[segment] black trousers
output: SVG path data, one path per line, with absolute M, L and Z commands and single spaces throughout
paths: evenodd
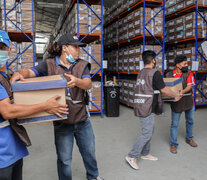
M 20 159 L 20 160 L 9 166 L 5 168 L 0 168 L 0 180 L 22 180 L 22 171 L 23 163 L 23 159 Z

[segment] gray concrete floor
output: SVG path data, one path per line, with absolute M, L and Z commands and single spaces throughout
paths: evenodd
M 179 128 L 179 135 L 178 139 L 179 143 L 178 154 L 174 155 L 169 152 L 169 138 L 170 116 L 170 109 L 168 104 L 165 104 L 165 114 L 156 117 L 155 130 L 151 143 L 151 154 L 158 156 L 159 160 L 155 162 L 140 160 L 138 161 L 140 168 L 138 171 L 134 170 L 127 165 L 124 159 L 135 141 L 140 132 L 140 124 L 139 119 L 134 116 L 132 109 L 124 106 L 120 107 L 120 118 L 110 118 L 104 117 L 102 120 L 98 114 L 91 117 L 92 122 L 96 138 L 96 153 L 100 174 L 102 176 L 107 180 L 179 180 L 207 180 L 207 108 L 199 108 L 195 113 L 194 139 L 198 144 L 198 148 L 193 148 L 185 143 L 185 123 L 184 116 L 182 116 Z M 26 157 L 24 163 L 24 180 L 57 180 L 56 161 L 56 157 L 53 134 L 53 128 L 51 123 L 42 123 L 40 124 L 27 125 L 26 127 L 31 137 L 32 143 L 33 145 L 29 148 L 30 156 Z M 79 154 L 76 144 L 74 147 L 72 169 L 74 180 L 85 180 L 85 171 L 80 154 Z

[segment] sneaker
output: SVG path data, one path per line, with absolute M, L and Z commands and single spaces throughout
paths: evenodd
M 87 180 L 104 180 L 102 177 L 98 176 L 97 178 L 93 179 L 88 179 L 87 177 Z
M 153 156 L 150 154 L 149 155 L 143 156 L 141 156 L 141 159 L 146 160 L 157 161 L 159 159 L 157 157 Z
M 137 159 L 135 158 L 131 158 L 127 156 L 126 155 L 125 159 L 128 163 L 133 169 L 138 170 L 139 168 L 137 163 Z

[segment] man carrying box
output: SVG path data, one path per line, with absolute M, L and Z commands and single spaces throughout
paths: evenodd
M 172 102 L 171 105 L 172 115 L 172 119 L 170 133 L 170 151 L 174 154 L 176 154 L 178 145 L 177 141 L 178 127 L 180 119 L 182 112 L 185 112 L 186 126 L 186 143 L 193 147 L 197 147 L 197 145 L 193 139 L 193 134 L 194 104 L 192 87 L 195 83 L 193 73 L 188 71 L 188 64 L 186 56 L 182 55 L 176 57 L 175 62 L 176 68 L 172 71 L 167 74 L 167 77 L 172 77 L 177 78 L 182 77 L 183 90 L 182 91 L 183 97 L 177 102 Z
M 150 51 L 143 51 L 142 58 L 144 62 L 144 67 L 139 73 L 137 77 L 136 84 L 134 102 L 134 106 L 135 116 L 140 117 L 142 130 L 141 135 L 137 139 L 133 147 L 125 159 L 133 169 L 138 170 L 139 168 L 137 163 L 137 159 L 141 154 L 141 159 L 148 160 L 154 160 L 152 161 L 158 160 L 158 158 L 150 154 L 150 142 L 153 134 L 154 128 L 154 122 L 155 114 L 162 114 L 162 103 L 160 91 L 165 94 L 171 97 L 175 98 L 175 102 L 179 100 L 181 96 L 177 94 L 172 91 L 167 87 L 166 87 L 160 72 L 154 69 L 156 65 L 156 52 L 148 50 Z
M 54 122 L 55 142 L 57 155 L 58 161 L 57 159 L 58 172 L 59 180 L 71 180 L 72 178 L 71 166 L 72 160 L 72 156 L 74 137 L 80 152 L 83 159 L 86 170 L 86 175 L 88 180 L 103 180 L 99 175 L 95 153 L 95 142 L 93 130 L 91 123 L 89 119 L 89 115 L 87 109 L 88 99 L 86 90 L 90 89 L 92 83 L 90 77 L 90 64 L 86 61 L 79 59 L 80 53 L 80 48 L 87 45 L 79 41 L 77 37 L 68 33 L 61 36 L 58 41 L 50 44 L 48 48 L 51 58 L 38 64 L 40 65 L 30 69 L 23 69 L 15 73 L 12 79 L 14 80 L 18 79 L 25 78 L 40 76 L 56 75 L 63 74 L 68 81 L 67 86 L 67 94 L 66 99 L 69 109 L 68 120 Z
M 12 100 L 12 95 L 11 86 L 8 78 L 5 72 L 6 70 L 6 64 L 9 58 L 9 55 L 11 51 L 10 45 L 10 41 L 9 37 L 5 31 L 0 30 L 0 180 L 22 180 L 22 174 L 23 158 L 29 154 L 26 147 L 24 143 L 30 144 L 30 142 L 26 132 L 23 126 L 18 126 L 14 121 L 10 121 L 11 123 L 6 120 L 11 119 L 18 118 L 34 114 L 40 112 L 46 112 L 51 114 L 55 114 L 61 117 L 60 113 L 68 114 L 68 109 L 66 104 L 64 105 L 58 103 L 57 100 L 61 97 L 57 96 L 52 98 L 46 102 L 40 104 L 32 105 L 23 105 L 11 104 Z

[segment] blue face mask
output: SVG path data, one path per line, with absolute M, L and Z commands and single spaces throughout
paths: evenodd
M 68 56 L 66 53 L 66 59 L 72 64 L 76 62 L 76 61 L 72 56 L 70 53 L 69 49 L 66 47 L 70 55 Z
M 0 67 L 3 67 L 5 65 L 9 58 L 8 53 L 8 51 L 0 51 Z

